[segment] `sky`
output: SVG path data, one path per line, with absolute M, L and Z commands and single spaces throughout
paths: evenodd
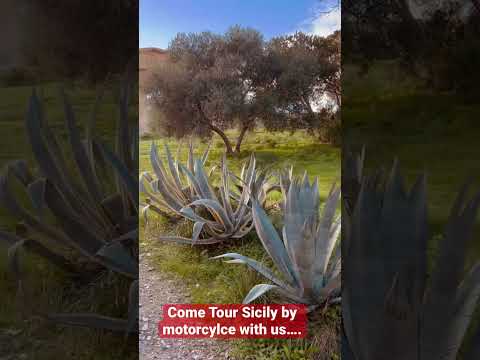
M 199 32 L 207 30 L 217 33 L 224 33 L 231 25 L 238 25 L 254 28 L 262 33 L 267 40 L 275 36 L 288 34 L 300 31 L 325 36 L 340 28 L 340 8 L 325 13 L 325 9 L 331 9 L 336 0 L 140 0 L 140 30 L 139 39 L 140 47 L 154 47 L 167 48 L 169 43 L 178 32 Z

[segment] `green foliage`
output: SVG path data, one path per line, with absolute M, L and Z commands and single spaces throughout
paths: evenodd
M 271 64 L 268 70 L 274 73 L 272 78 L 275 83 L 270 89 L 269 95 L 276 110 L 267 114 L 263 121 L 267 128 L 276 130 L 281 129 L 308 129 L 315 132 L 327 126 L 326 120 L 335 115 L 336 111 L 340 105 L 340 32 L 338 31 L 329 36 L 323 37 L 298 32 L 294 34 L 273 38 L 267 45 Z

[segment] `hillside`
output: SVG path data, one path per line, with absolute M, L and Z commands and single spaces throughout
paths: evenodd
M 140 89 L 144 89 L 145 85 L 150 79 L 154 72 L 154 69 L 163 63 L 168 60 L 168 55 L 166 51 L 158 48 L 139 48 L 139 71 Z
M 140 48 L 139 51 L 139 121 L 140 133 L 143 133 L 146 129 L 147 120 L 145 116 L 145 87 L 151 80 L 157 67 L 168 60 L 168 53 L 162 49 L 149 47 L 151 48 Z

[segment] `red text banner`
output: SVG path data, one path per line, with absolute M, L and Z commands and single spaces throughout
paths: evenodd
M 246 305 L 238 304 L 165 304 L 163 308 L 163 318 L 158 324 L 158 335 L 163 338 L 218 338 L 222 339 L 255 338 L 305 338 L 307 330 L 306 306 L 297 304 L 273 304 L 269 305 L 259 304 Z

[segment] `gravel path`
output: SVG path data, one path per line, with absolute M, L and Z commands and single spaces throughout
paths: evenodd
M 189 303 L 188 291 L 182 283 L 171 275 L 166 275 L 159 272 L 149 264 L 150 252 L 140 256 L 140 297 L 139 301 L 140 309 L 140 331 L 139 340 L 140 360 L 174 360 L 178 359 L 187 360 L 222 360 L 231 359 L 228 354 L 228 342 L 205 339 L 162 339 L 157 336 L 157 325 L 162 316 L 161 309 L 163 304 L 170 303 Z

